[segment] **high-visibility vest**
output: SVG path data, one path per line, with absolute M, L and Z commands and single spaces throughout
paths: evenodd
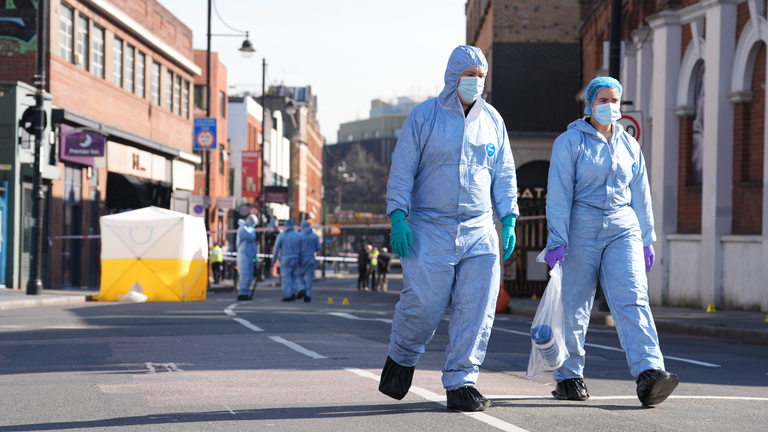
M 374 250 L 370 252 L 369 256 L 371 265 L 373 266 L 377 266 L 378 262 L 379 251 L 378 250 Z
M 224 261 L 223 251 L 221 247 L 219 246 L 214 246 L 209 255 L 211 263 L 215 263 L 222 262 Z

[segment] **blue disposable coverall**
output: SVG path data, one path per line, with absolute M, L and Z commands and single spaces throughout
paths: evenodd
M 481 98 L 476 101 L 465 118 L 456 90 L 459 77 L 468 67 L 481 66 L 487 70 L 487 62 L 478 47 L 460 46 L 451 54 L 445 74 L 445 86 L 439 96 L 421 103 L 408 116 L 398 139 L 388 182 L 387 215 L 398 209 L 405 211 L 413 236 L 413 244 L 408 250 L 408 257 L 402 259 L 404 286 L 393 320 L 388 356 L 400 366 L 415 366 L 449 305 L 450 309 L 449 340 L 442 380 L 445 388 L 451 390 L 476 384 L 493 323 L 500 281 L 498 236 L 494 227 L 493 204 L 500 219 L 508 215 L 518 215 L 516 173 L 504 122 L 496 110 Z
M 240 286 L 239 291 L 239 295 L 248 295 L 250 286 L 253 278 L 253 274 L 254 260 L 257 255 L 256 234 L 252 227 L 250 227 L 242 220 L 238 221 L 239 227 L 237 233 L 237 262 Z
M 281 287 L 284 297 L 288 298 L 294 296 L 297 291 L 296 281 L 301 248 L 301 241 L 300 234 L 296 232 L 293 226 L 289 226 L 284 232 L 280 234 L 276 240 L 273 252 L 273 259 L 280 259 L 280 271 L 282 278 L 282 283 Z
M 309 224 L 302 223 L 302 230 L 299 234 L 301 241 L 300 266 L 297 273 L 298 289 L 305 291 L 305 296 L 311 298 L 312 288 L 315 272 L 315 253 L 321 249 L 319 237 L 313 232 Z
M 631 373 L 635 377 L 647 369 L 665 369 L 648 300 L 643 248 L 656 241 L 645 161 L 641 149 L 635 139 L 625 132 L 618 122 L 613 123 L 614 130 L 609 143 L 587 120 L 579 119 L 569 125 L 568 130 L 557 138 L 554 144 L 549 171 L 546 210 L 549 234 L 547 250 L 565 246 L 565 257 L 563 261 L 562 297 L 566 343 L 570 356 L 561 367 L 553 372 L 556 382 L 574 378 L 582 378 L 585 359 L 584 342 L 589 322 L 598 275 L 617 328 L 621 346 L 625 350 Z

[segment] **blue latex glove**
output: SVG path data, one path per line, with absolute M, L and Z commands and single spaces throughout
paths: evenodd
M 515 247 L 516 243 L 515 229 L 516 217 L 515 215 L 506 215 L 502 220 L 503 227 L 502 230 L 504 251 L 503 260 L 507 260 L 510 256 Z
M 545 260 L 548 265 L 553 269 L 558 261 L 562 262 L 564 258 L 564 247 L 565 246 L 561 245 L 556 248 L 552 250 L 548 250 L 545 255 Z
M 655 253 L 652 245 L 651 245 L 644 247 L 644 253 L 646 272 L 649 272 L 652 268 L 655 261 Z
M 405 220 L 405 214 L 403 210 L 398 209 L 391 213 L 390 217 L 392 225 L 390 243 L 395 253 L 403 258 L 407 258 L 408 254 L 408 249 L 412 244 L 412 232 Z

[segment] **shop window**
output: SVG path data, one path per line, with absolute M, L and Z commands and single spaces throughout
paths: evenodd
M 60 24 L 59 47 L 59 56 L 67 62 L 72 62 L 73 23 L 74 13 L 73 8 L 62 2 L 60 9 Z
M 105 47 L 104 40 L 105 30 L 102 28 L 94 25 L 91 40 L 92 46 L 91 61 L 92 59 L 91 68 L 91 72 L 96 76 L 103 79 L 104 77 L 104 67 Z

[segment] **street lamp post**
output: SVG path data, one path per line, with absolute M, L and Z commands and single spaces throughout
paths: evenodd
M 34 131 L 35 139 L 33 185 L 32 198 L 32 231 L 30 261 L 30 275 L 27 285 L 27 295 L 41 295 L 43 286 L 41 278 L 42 268 L 42 250 L 43 206 L 44 194 L 42 190 L 42 179 L 41 175 L 42 165 L 42 141 L 46 123 L 46 114 L 44 108 L 44 100 L 51 95 L 45 95 L 45 84 L 46 80 L 45 69 L 47 34 L 46 8 L 48 3 L 42 1 L 37 3 L 37 72 L 35 76 L 35 82 L 37 89 L 35 96 L 35 126 Z

